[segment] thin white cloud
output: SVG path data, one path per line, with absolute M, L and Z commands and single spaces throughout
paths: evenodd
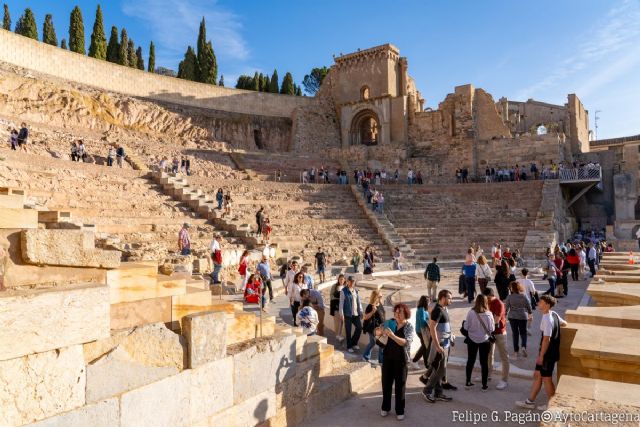
M 575 77 L 580 72 L 588 77 L 581 84 L 580 95 L 585 96 L 615 78 L 621 75 L 638 63 L 637 52 L 637 47 L 640 43 L 640 3 L 636 0 L 623 0 L 611 9 L 602 20 L 598 22 L 587 32 L 581 35 L 580 39 L 585 41 L 577 45 L 575 52 L 556 64 L 550 62 L 549 67 L 553 70 L 542 80 L 522 90 L 516 95 L 518 99 L 526 99 L 546 91 L 562 86 L 566 88 L 566 84 L 562 84 Z
M 177 64 L 182 58 L 189 44 L 195 48 L 200 22 L 203 16 L 206 22 L 207 30 L 207 38 L 212 41 L 216 54 L 219 58 L 233 60 L 246 60 L 249 56 L 249 50 L 242 34 L 242 24 L 240 18 L 231 11 L 217 4 L 217 0 L 134 0 L 122 4 L 122 10 L 127 15 L 144 21 L 151 32 L 152 37 L 156 45 L 157 64 L 177 68 Z

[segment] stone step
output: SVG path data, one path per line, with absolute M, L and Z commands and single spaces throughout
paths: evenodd
M 32 209 L 10 208 L 4 208 L 0 207 L 0 229 L 31 229 L 38 228 L 38 211 Z

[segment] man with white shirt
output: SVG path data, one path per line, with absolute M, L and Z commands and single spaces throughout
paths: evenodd
M 284 284 L 285 294 L 286 295 L 288 295 L 288 290 L 292 284 L 294 280 L 295 276 L 299 271 L 299 266 L 298 262 L 294 260 L 294 261 L 291 262 L 291 269 L 287 271 Z
M 597 254 L 596 249 L 593 243 L 589 243 L 589 248 L 587 254 L 587 261 L 592 277 L 594 277 L 596 273 L 595 266 L 597 258 Z

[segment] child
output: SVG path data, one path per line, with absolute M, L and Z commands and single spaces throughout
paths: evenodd
M 12 129 L 10 136 L 10 141 L 11 149 L 15 151 L 16 149 L 17 151 L 18 139 L 18 132 L 16 129 Z

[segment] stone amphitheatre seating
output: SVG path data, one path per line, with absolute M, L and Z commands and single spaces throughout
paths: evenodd
M 8 186 L 18 186 L 28 194 L 28 201 L 40 209 L 63 212 L 72 218 L 66 222 L 93 225 L 101 246 L 115 248 L 122 251 L 123 260 L 160 260 L 177 251 L 177 234 L 183 222 L 189 222 L 192 226 L 190 233 L 194 250 L 205 251 L 214 233 L 214 228 L 204 219 L 198 218 L 192 210 L 158 191 L 158 187 L 146 178 L 142 172 L 73 162 L 38 156 L 26 157 L 7 153 L 7 161 L 0 163 L 0 184 Z M 231 246 L 237 242 L 231 241 Z
M 394 225 L 396 231 L 412 248 L 418 259 L 427 260 L 436 255 L 442 260 L 458 259 L 465 253 L 470 243 L 476 242 L 487 252 L 494 242 L 498 241 L 512 249 L 522 249 L 528 230 L 534 228 L 536 217 L 540 208 L 543 182 L 539 181 L 528 181 L 486 184 L 428 185 L 385 185 L 382 190 L 385 197 L 385 209 L 390 222 Z
M 349 187 L 330 184 L 303 184 L 232 180 L 209 180 L 198 177 L 188 177 L 184 182 L 188 189 L 175 188 L 175 181 L 166 187 L 175 194 L 181 194 L 186 191 L 194 192 L 192 197 L 201 199 L 199 212 L 208 212 L 210 218 L 220 219 L 221 213 L 215 209 L 214 195 L 219 187 L 230 192 L 233 202 L 232 215 L 224 222 L 235 224 L 234 230 L 242 230 L 245 236 L 255 229 L 255 212 L 263 205 L 273 227 L 271 242 L 277 244 L 281 250 L 288 250 L 290 254 L 301 254 L 306 261 L 311 261 L 318 247 L 322 247 L 328 255 L 331 263 L 349 261 L 355 249 L 362 251 L 366 246 L 371 246 L 384 261 L 389 259 L 389 249 L 382 241 L 353 196 Z
M 276 171 L 281 169 L 283 182 L 301 182 L 301 174 L 305 169 L 309 171 L 313 168 L 317 170 L 322 167 L 329 168 L 332 182 L 335 182 L 335 172 L 341 166 L 334 161 L 326 158 L 321 159 L 317 157 L 306 157 L 298 155 L 282 154 L 255 152 L 237 152 L 233 154 L 239 166 L 256 174 L 260 179 L 274 181 Z

